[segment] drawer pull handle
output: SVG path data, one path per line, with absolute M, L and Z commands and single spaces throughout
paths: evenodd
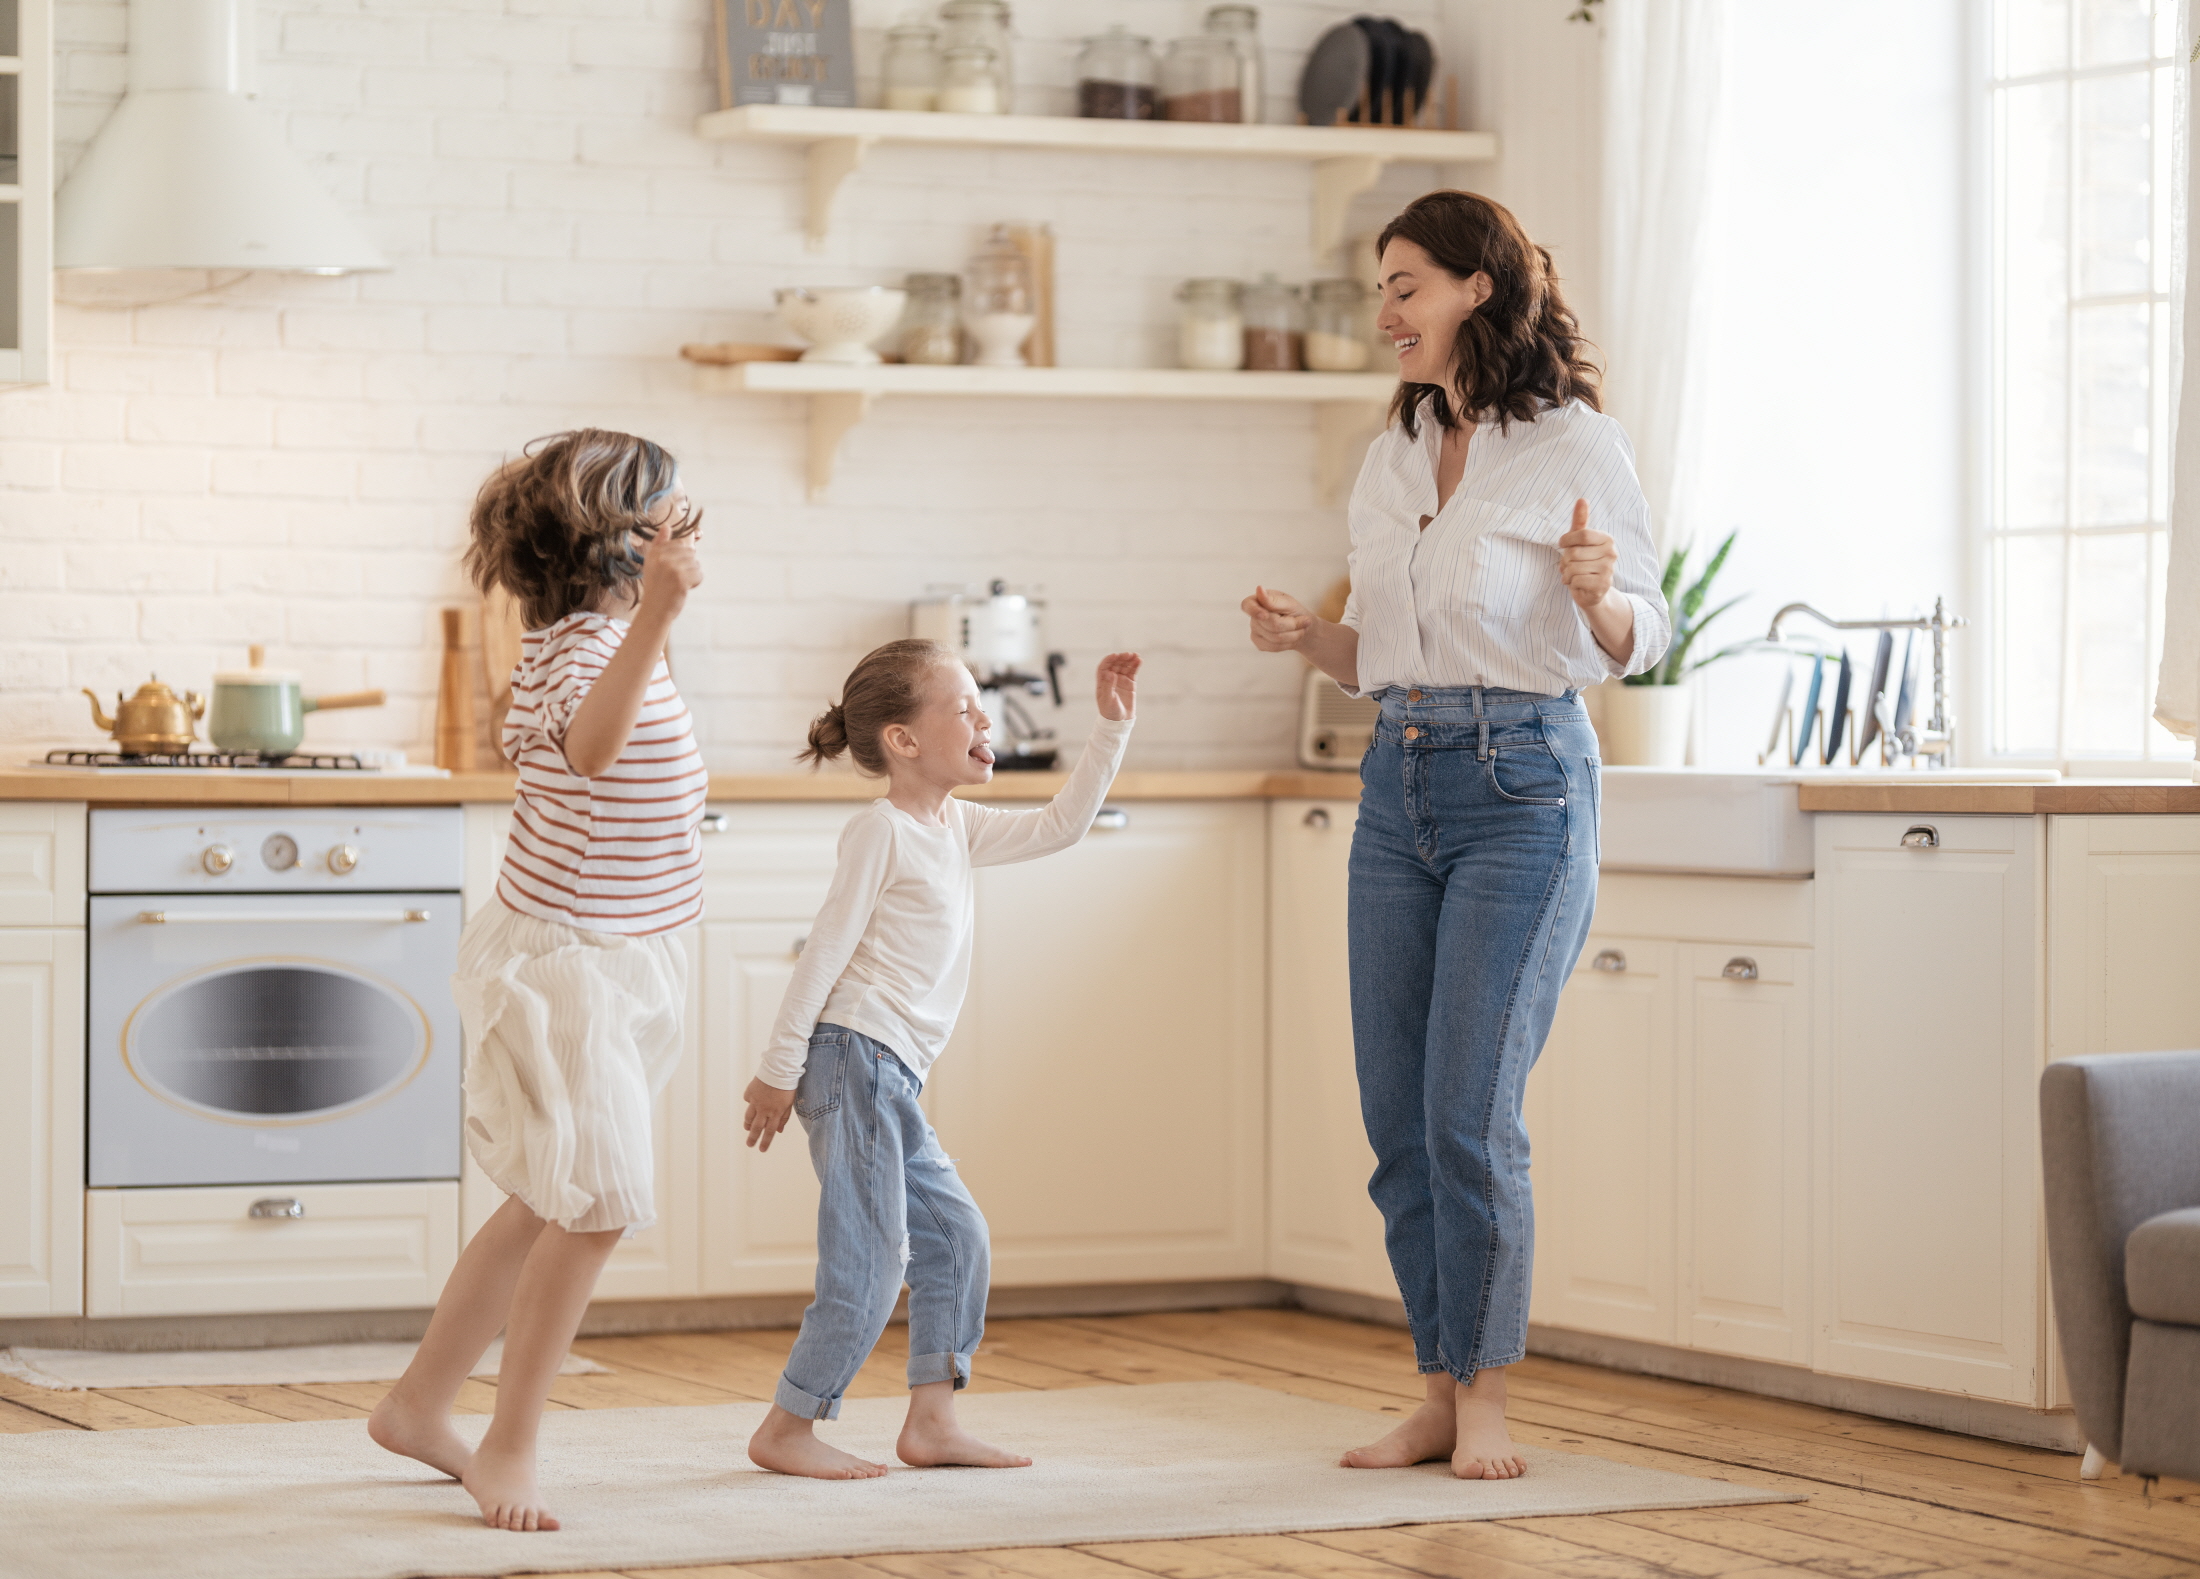
M 729 831 L 731 827 L 731 817 L 722 813 L 703 815 L 698 825 L 700 832 L 708 834 L 721 834 Z
M 1745 956 L 1736 956 L 1727 962 L 1722 971 L 1722 976 L 1727 979 L 1743 981 L 1753 981 L 1759 979 L 1759 971 L 1755 959 Z
M 138 912 L 137 921 L 150 925 L 205 924 L 275 924 L 287 926 L 305 924 L 394 924 L 425 923 L 432 919 L 428 909 L 409 908 L 395 911 L 300 913 L 279 910 L 203 912 L 148 910 Z
M 1095 830 L 1108 831 L 1121 831 L 1127 829 L 1130 824 L 1129 813 L 1121 808 L 1103 807 L 1094 817 L 1092 826 Z
M 1933 849 L 1940 845 L 1940 837 L 1936 828 L 1929 825 L 1913 825 L 1902 835 L 1900 843 L 1903 848 L 1916 849 Z
M 1609 949 L 1600 950 L 1592 959 L 1591 968 L 1600 972 L 1617 974 L 1627 972 L 1627 962 L 1624 953 L 1616 949 Z
M 1331 826 L 1331 816 L 1327 808 L 1315 807 L 1306 812 L 1302 824 L 1310 829 L 1325 830 Z
M 247 1215 L 253 1219 L 276 1219 L 289 1220 L 302 1219 L 305 1215 L 305 1209 L 302 1201 L 294 1197 L 266 1198 L 253 1202 Z

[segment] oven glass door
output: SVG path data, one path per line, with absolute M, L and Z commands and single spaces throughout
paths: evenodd
M 103 896 L 92 900 L 89 1147 L 92 1185 L 298 1182 L 456 1176 L 458 1155 L 458 1037 L 448 984 L 458 935 L 457 895 Z

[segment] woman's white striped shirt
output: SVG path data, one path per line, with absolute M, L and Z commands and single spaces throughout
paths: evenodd
M 1652 667 L 1670 642 L 1670 619 L 1660 588 L 1659 561 L 1630 445 L 1619 423 L 1577 401 L 1547 410 L 1532 422 L 1480 423 L 1471 436 L 1461 482 L 1439 510 L 1436 480 L 1441 431 L 1424 402 L 1415 438 L 1396 423 L 1372 442 L 1349 504 L 1352 591 L 1343 622 L 1359 631 L 1356 694 L 1370 695 L 1392 685 L 1456 688 L 1476 685 L 1553 695 Z M 1604 653 L 1558 574 L 1559 539 L 1569 531 L 1574 501 L 1588 501 L 1590 528 L 1612 535 L 1617 553 L 1612 590 L 1635 607 L 1634 647 L 1625 665 Z

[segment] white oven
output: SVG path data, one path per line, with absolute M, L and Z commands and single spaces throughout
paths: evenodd
M 460 1163 L 460 1043 L 449 984 L 459 937 L 464 815 L 458 808 L 93 809 L 89 822 L 88 1183 L 95 1187 L 456 1179 Z

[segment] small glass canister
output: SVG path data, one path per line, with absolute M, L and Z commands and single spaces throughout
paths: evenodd
M 1303 370 L 1303 295 L 1298 287 L 1281 283 L 1270 273 L 1243 291 L 1242 304 L 1245 349 L 1244 366 L 1249 370 L 1296 371 Z
M 1013 81 L 1011 13 L 1006 0 L 946 0 L 940 11 L 942 49 L 983 48 L 991 51 L 994 58 L 993 76 L 998 98 L 997 107 L 979 113 L 1011 113 L 1013 100 Z
M 942 70 L 937 30 L 920 23 L 905 23 L 889 29 L 882 64 L 882 106 L 888 110 L 911 111 L 937 110 Z
M 1366 368 L 1370 353 L 1366 306 L 1368 293 L 1358 281 L 1350 279 L 1324 279 L 1312 282 L 1303 350 L 1306 369 L 1327 372 L 1356 372 Z
M 1245 322 L 1240 309 L 1241 286 L 1236 280 L 1212 278 L 1186 280 L 1177 293 L 1180 309 L 1179 334 L 1179 361 L 1184 368 L 1211 370 L 1236 370 L 1243 365 L 1246 346 Z
M 1258 124 L 1262 119 L 1264 86 L 1257 11 L 1252 5 L 1231 3 L 1213 6 L 1206 14 L 1203 25 L 1206 34 L 1229 39 L 1239 56 L 1240 121 Z
M 1150 40 L 1131 33 L 1118 23 L 1103 34 L 1087 40 L 1078 58 L 1078 115 L 1085 118 L 1152 120 L 1159 116 L 1159 98 L 1156 88 L 1156 62 Z
M 1162 118 L 1173 121 L 1239 122 L 1242 102 L 1239 56 L 1231 39 L 1201 33 L 1172 41 L 1160 67 Z
M 985 246 L 969 262 L 965 322 L 974 344 L 974 363 L 979 366 L 1016 367 L 1028 365 L 1022 349 L 1036 324 L 1035 297 L 1030 259 L 1016 245 L 1005 225 L 995 225 Z
M 995 51 L 983 46 L 954 47 L 945 51 L 938 107 L 943 113 L 998 114 L 1005 111 L 1006 96 Z
M 900 324 L 899 347 L 905 364 L 954 365 L 963 359 L 960 314 L 961 279 L 955 274 L 921 273 L 906 277 L 907 304 Z

